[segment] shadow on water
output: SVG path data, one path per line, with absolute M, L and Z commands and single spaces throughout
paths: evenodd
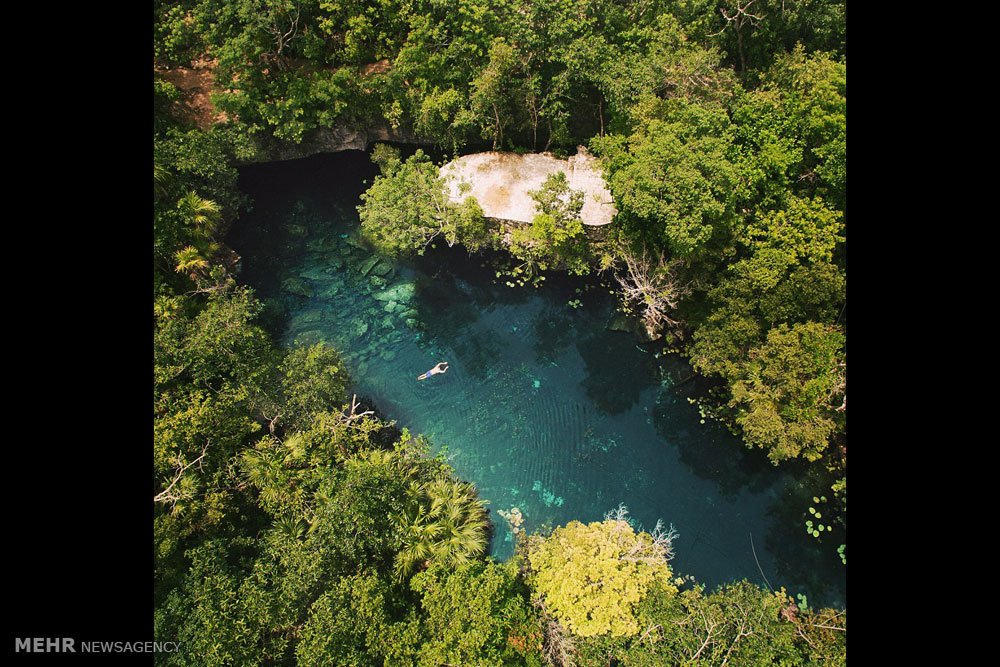
M 703 423 L 696 409 L 691 407 L 684 387 L 665 386 L 659 389 L 653 423 L 661 437 L 671 436 L 675 438 L 680 459 L 692 472 L 701 478 L 714 482 L 723 497 L 734 498 L 743 490 L 758 493 L 775 484 L 780 474 L 759 451 L 751 451 L 715 422 Z M 697 431 L 699 438 L 690 437 Z
M 797 583 L 789 587 L 791 594 L 810 590 L 810 596 L 824 604 L 844 605 L 844 571 L 834 548 L 841 536 L 826 533 L 823 546 L 806 533 L 804 523 L 809 517 L 807 510 L 816 489 L 828 489 L 831 480 L 819 479 L 805 463 L 797 460 L 784 463 L 780 468 L 771 464 L 761 450 L 751 450 L 716 423 L 701 424 L 698 412 L 686 409 L 688 392 L 667 385 L 659 391 L 655 421 L 658 433 L 663 437 L 675 436 L 680 459 L 697 477 L 712 481 L 723 498 L 737 499 L 746 492 L 771 496 L 765 513 L 772 519 L 768 532 L 753 536 L 757 550 L 772 556 L 775 576 L 769 579 Z M 704 435 L 702 439 L 690 437 L 696 431 Z
M 843 568 L 829 568 L 830 547 L 819 548 L 803 528 L 804 496 L 815 483 L 795 485 L 787 469 L 772 469 L 762 457 L 713 424 L 701 424 L 697 409 L 686 401 L 685 387 L 673 386 L 691 373 L 686 364 L 607 326 L 616 312 L 614 299 L 597 283 L 553 275 L 541 289 L 511 288 L 496 278 L 496 259 L 441 245 L 408 262 L 379 258 L 359 237 L 356 206 L 375 170 L 363 153 L 353 152 L 243 168 L 240 185 L 255 200 L 255 209 L 231 229 L 227 242 L 243 257 L 242 281 L 254 287 L 265 304 L 264 320 L 284 344 L 324 341 L 339 350 L 356 382 L 352 390 L 371 399 L 388 418 L 429 438 L 437 452 L 444 446 L 456 474 L 475 483 L 493 513 L 492 557 L 510 557 L 515 541 L 497 511 L 519 507 L 531 532 L 577 520 L 593 522 L 624 501 L 635 520 L 650 529 L 660 517 L 680 530 L 675 568 L 710 586 L 741 578 L 808 593 L 812 605 L 843 598 Z M 443 359 L 450 362 L 449 373 L 418 382 L 415 376 Z M 749 533 L 753 534 L 758 558 L 751 551 Z
M 599 331 L 576 342 L 576 347 L 586 366 L 586 377 L 582 384 L 587 395 L 598 409 L 610 415 L 620 414 L 637 404 L 642 391 L 655 385 L 655 377 L 647 354 L 636 348 L 633 341 L 630 349 L 622 334 Z
M 578 335 L 572 315 L 559 308 L 552 306 L 547 306 L 537 314 L 531 325 L 533 334 L 536 339 L 534 346 L 537 363 L 542 364 L 548 364 L 555 363 L 565 349 L 576 339 Z
M 454 275 L 448 271 L 440 270 L 434 279 L 425 278 L 416 280 L 414 302 L 423 323 L 428 339 L 461 339 L 462 334 L 480 318 L 481 311 L 475 302 L 455 297 L 463 293 Z M 478 371 L 477 376 L 482 378 L 485 368 L 498 357 L 497 347 L 481 336 L 472 338 L 467 345 L 455 346 L 455 351 L 468 361 L 471 369 Z

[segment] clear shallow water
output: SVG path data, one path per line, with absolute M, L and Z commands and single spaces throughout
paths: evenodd
M 510 557 L 515 543 L 498 511 L 520 508 L 528 531 L 578 520 L 595 521 L 622 502 L 641 526 L 651 529 L 659 518 L 676 526 L 674 569 L 710 586 L 741 578 L 807 595 L 811 604 L 845 605 L 845 573 L 831 545 L 818 546 L 802 527 L 803 496 L 812 496 L 787 469 L 776 469 L 717 426 L 701 424 L 697 409 L 686 401 L 693 384 L 674 386 L 691 374 L 686 362 L 652 345 L 640 346 L 632 335 L 607 329 L 617 307 L 607 288 L 555 277 L 541 289 L 511 288 L 496 280 L 492 268 L 461 250 L 440 248 L 410 264 L 377 258 L 358 241 L 357 198 L 377 172 L 363 152 L 349 152 L 243 168 L 240 186 L 255 199 L 255 210 L 238 222 L 226 240 L 243 257 L 242 280 L 256 288 L 283 343 L 326 341 L 341 351 L 356 382 L 355 391 L 370 398 L 400 426 L 430 437 L 437 451 L 444 447 L 457 474 L 476 483 L 496 525 L 491 554 L 499 559 Z M 449 372 L 418 382 L 416 377 L 440 361 L 449 361 Z M 576 310 L 568 302 L 574 298 L 585 304 Z

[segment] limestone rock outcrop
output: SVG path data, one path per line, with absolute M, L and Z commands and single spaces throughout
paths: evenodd
M 594 227 L 608 225 L 617 213 L 605 181 L 599 160 L 580 145 L 577 154 L 566 159 L 559 159 L 548 153 L 524 154 L 491 151 L 462 156 L 441 167 L 441 175 L 448 179 L 449 197 L 457 203 L 470 195 L 478 201 L 486 217 L 512 221 L 530 223 L 536 212 L 536 203 L 528 193 L 539 188 L 549 175 L 561 171 L 565 173 L 571 189 L 584 191 L 585 201 L 581 213 L 582 224 Z M 466 183 L 472 188 L 463 192 L 462 183 Z

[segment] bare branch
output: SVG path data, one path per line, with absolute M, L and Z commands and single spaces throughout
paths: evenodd
M 341 415 L 341 421 L 349 426 L 354 424 L 358 420 L 366 416 L 373 415 L 375 411 L 369 410 L 359 413 L 356 411 L 360 404 L 357 400 L 357 395 L 353 393 L 349 412 L 345 413 Z
M 843 628 L 823 625 L 817 624 L 810 624 L 815 627 L 832 630 L 846 632 L 846 628 Z
M 542 606 L 542 617 L 544 625 L 544 635 L 543 654 L 549 664 L 558 667 L 574 667 L 573 656 L 575 649 L 573 638 L 554 617 L 550 616 Z
M 621 503 L 617 508 L 606 513 L 604 517 L 604 521 L 621 521 L 627 523 L 628 511 L 627 506 L 623 503 Z
M 740 0 L 736 0 L 736 7 L 731 15 L 727 12 L 725 8 L 719 8 L 726 22 L 721 30 L 708 36 L 717 36 L 726 30 L 731 23 L 739 32 L 745 24 L 756 25 L 763 17 L 749 13 L 748 8 L 757 0 L 749 0 L 742 4 Z
M 710 622 L 708 618 L 705 616 L 704 611 L 700 611 L 705 626 L 706 636 L 704 641 L 697 651 L 692 655 L 690 657 L 692 661 L 695 661 L 701 653 L 710 642 L 713 634 L 719 622 Z
M 176 502 L 183 499 L 181 496 L 177 496 L 172 493 L 173 488 L 181 478 L 184 472 L 200 461 L 205 457 L 210 441 L 208 441 L 203 449 L 202 454 L 185 466 L 181 467 L 182 463 L 181 454 L 178 452 L 177 464 L 179 468 L 169 486 L 154 497 L 154 502 Z
M 745 25 L 755 26 L 763 17 L 752 14 L 747 9 L 757 0 L 749 0 L 743 4 L 740 0 L 736 0 L 736 7 L 731 16 L 724 8 L 719 8 L 726 22 L 718 32 L 711 35 L 712 37 L 719 35 L 727 29 L 729 25 L 733 25 L 736 31 L 738 48 L 741 66 L 741 71 L 746 71 L 746 61 L 743 46 L 743 37 L 742 30 Z
M 643 634 L 639 639 L 638 642 L 640 642 L 652 631 L 661 627 L 660 623 L 655 625 L 651 625 Z
M 641 310 L 646 329 L 651 338 L 657 337 L 659 331 L 665 327 L 676 329 L 683 323 L 668 314 L 676 309 L 679 299 L 690 293 L 690 286 L 682 286 L 677 283 L 673 273 L 680 262 L 667 262 L 662 252 L 655 266 L 650 261 L 645 251 L 638 258 L 628 251 L 622 252 L 626 265 L 627 275 L 614 274 L 621 287 L 626 302 L 638 306 Z
M 642 533 L 636 534 L 628 520 L 628 510 L 624 504 L 620 504 L 616 509 L 605 514 L 605 520 L 614 522 L 615 536 L 623 552 L 620 560 L 631 562 L 644 562 L 652 564 L 663 564 L 673 558 L 672 542 L 679 535 L 671 523 L 669 529 L 665 528 L 662 519 L 658 520 L 656 525 L 651 533 Z

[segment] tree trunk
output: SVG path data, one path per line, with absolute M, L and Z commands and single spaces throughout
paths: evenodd
M 737 33 L 738 51 L 739 52 L 741 72 L 745 72 L 746 70 L 745 57 L 744 53 L 742 35 L 741 29 L 738 25 L 737 29 Z

